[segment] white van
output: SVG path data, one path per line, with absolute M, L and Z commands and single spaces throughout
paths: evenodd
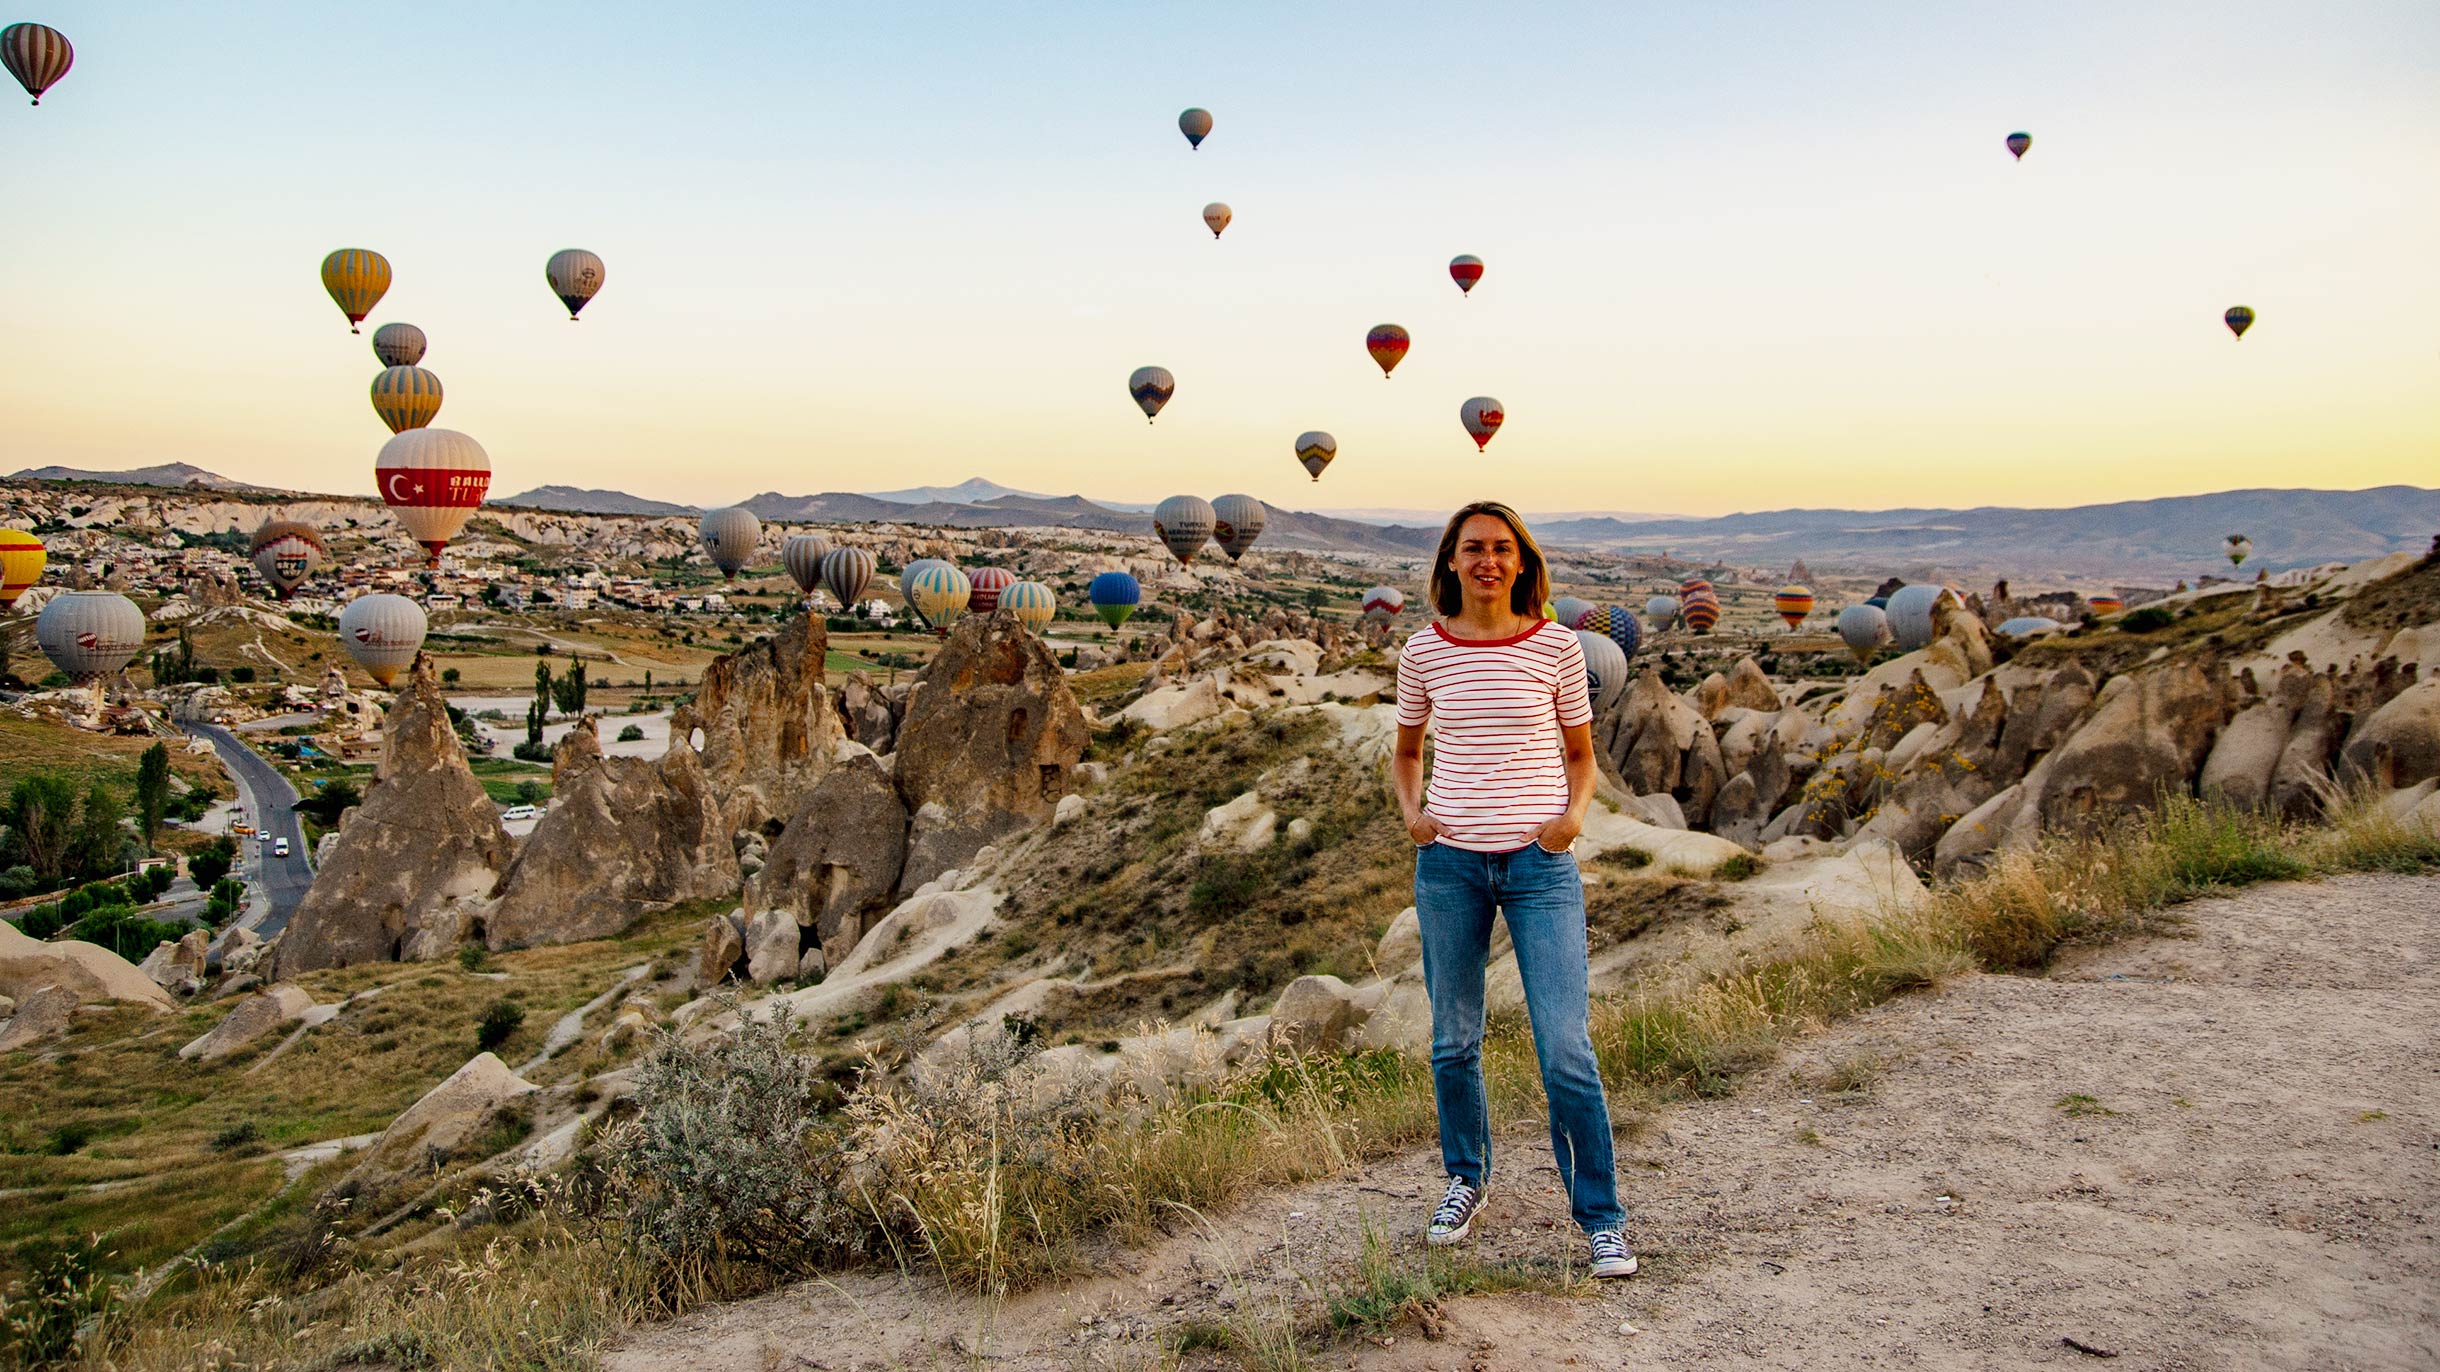
M 533 805 L 521 804 L 509 807 L 502 812 L 501 817 L 502 821 L 515 821 L 537 819 L 541 810 Z
M 290 847 L 289 840 L 283 836 L 276 840 L 273 849 L 273 857 L 284 859 L 290 855 Z

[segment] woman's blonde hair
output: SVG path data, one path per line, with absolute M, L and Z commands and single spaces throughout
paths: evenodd
M 1520 516 L 1501 501 L 1476 501 L 1461 508 L 1450 518 L 1441 537 L 1429 583 L 1430 597 L 1437 614 L 1454 617 L 1462 611 L 1463 587 L 1452 565 L 1462 525 L 1474 515 L 1490 515 L 1505 522 L 1517 538 L 1522 566 L 1511 590 L 1511 609 L 1519 615 L 1538 618 L 1550 592 L 1546 559 Z

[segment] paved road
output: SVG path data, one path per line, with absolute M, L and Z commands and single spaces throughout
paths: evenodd
M 238 781 L 244 809 L 258 827 L 273 839 L 287 837 L 291 855 L 285 859 L 272 857 L 270 846 L 251 841 L 240 843 L 248 884 L 268 898 L 271 911 L 254 929 L 265 940 L 283 929 L 313 880 L 301 819 L 292 808 L 299 798 L 297 790 L 273 766 L 224 727 L 189 722 L 180 727 L 210 742 L 224 765 Z

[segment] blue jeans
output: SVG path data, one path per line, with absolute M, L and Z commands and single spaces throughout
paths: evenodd
M 1510 853 L 1483 853 L 1435 843 L 1417 849 L 1415 891 L 1433 1028 L 1432 1064 L 1445 1172 L 1480 1186 L 1489 1174 L 1492 1137 L 1481 1064 L 1485 1019 L 1485 976 L 1495 910 L 1506 920 L 1517 958 L 1549 1110 L 1552 1147 L 1575 1221 L 1588 1232 L 1624 1227 L 1617 1195 L 1610 1117 L 1590 1040 L 1586 914 L 1577 865 L 1572 854 L 1550 852 L 1533 843 Z

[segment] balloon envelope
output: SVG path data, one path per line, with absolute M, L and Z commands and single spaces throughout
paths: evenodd
M 1188 108 L 1178 116 L 1178 127 L 1190 143 L 1190 148 L 1199 148 L 1199 144 L 1212 130 L 1214 121 L 1210 113 L 1200 108 Z
M 116 673 L 141 650 L 145 629 L 144 613 L 126 596 L 104 591 L 70 591 L 54 597 L 41 610 L 36 623 L 36 637 L 41 650 L 57 669 L 81 683 Z
M 754 556 L 761 534 L 761 524 L 756 516 L 742 507 L 725 507 L 708 512 L 702 517 L 699 527 L 699 537 L 707 555 L 727 580 L 733 580 Z
M 1032 581 L 1015 581 L 998 593 L 997 608 L 1008 610 L 1030 632 L 1039 637 L 1056 618 L 1057 604 L 1055 593 L 1047 585 Z
M 2009 134 L 2005 141 L 2005 145 L 2015 158 L 2020 160 L 2031 145 L 2032 140 L 2029 133 L 2021 131 Z
M 790 535 L 783 545 L 782 564 L 803 593 L 809 596 L 821 584 L 823 563 L 831 549 L 828 539 L 821 534 L 808 532 Z
M 11 609 L 22 594 L 38 582 L 47 563 L 47 550 L 39 538 L 30 533 L 14 529 L 0 529 L 0 610 Z
M 1835 622 L 1838 634 L 1859 663 L 1867 661 L 1873 653 L 1891 641 L 1892 633 L 1887 614 L 1882 608 L 1868 604 L 1859 604 L 1842 609 Z
M 1334 436 L 1324 431 L 1307 431 L 1297 436 L 1294 446 L 1297 458 L 1316 482 L 1324 470 L 1336 456 L 1337 446 Z
M 1996 632 L 2004 636 L 2015 637 L 2032 637 L 2059 630 L 2063 627 L 2058 621 L 2046 617 L 2032 616 L 2010 618 L 1997 626 Z
M 318 532 L 310 525 L 294 521 L 267 520 L 255 531 L 250 540 L 250 559 L 280 599 L 286 599 L 328 556 L 327 547 Z
M 1380 585 L 1367 590 L 1359 599 L 1359 608 L 1364 617 L 1377 623 L 1385 623 L 1401 612 L 1405 602 L 1404 592 L 1395 586 Z
M 1167 369 L 1156 366 L 1145 366 L 1137 369 L 1131 374 L 1128 383 L 1129 393 L 1146 415 L 1149 424 L 1174 394 L 1174 378 Z
M 491 471 L 488 455 L 474 439 L 453 430 L 426 427 L 403 430 L 385 443 L 377 456 L 375 477 L 380 494 L 409 535 L 429 551 L 431 564 L 437 565 L 442 548 L 456 535 L 487 492 Z
M 351 601 L 339 618 L 339 638 L 348 652 L 381 686 L 390 687 L 399 673 L 412 665 L 427 633 L 427 617 L 422 607 L 407 598 L 391 594 L 370 594 Z
M 1944 598 L 1955 604 L 1956 594 L 1943 584 L 1915 583 L 1904 586 L 1890 595 L 1886 610 L 1894 642 L 1902 651 L 1912 651 L 1929 645 L 1936 633 L 1933 610 Z
M 935 560 L 909 578 L 908 598 L 929 625 L 944 633 L 968 610 L 971 594 L 971 582 L 961 570 L 948 562 Z
M 391 366 L 376 375 L 370 387 L 371 402 L 376 412 L 393 433 L 428 426 L 436 417 L 443 400 L 442 384 L 434 373 L 413 365 Z
M 392 322 L 379 327 L 372 337 L 372 347 L 385 367 L 417 366 L 427 351 L 427 337 L 418 326 L 402 322 Z
M 1267 521 L 1267 511 L 1260 501 L 1248 495 L 1232 494 L 1223 496 L 1213 502 L 1214 520 L 1213 539 L 1234 564 L 1258 539 Z
M 989 615 L 1000 605 L 1004 591 L 1019 579 L 1005 568 L 987 566 L 979 568 L 969 574 L 970 592 L 967 609 L 976 615 Z
M 1798 584 L 1790 584 L 1779 589 L 1774 598 L 1775 609 L 1792 630 L 1798 627 L 1813 608 L 1815 599 L 1809 588 Z
M 1716 624 L 1720 616 L 1720 607 L 1716 597 L 1707 592 L 1688 596 L 1683 599 L 1681 613 L 1689 629 L 1697 634 L 1707 634 Z
M 1449 273 L 1463 294 L 1470 294 L 1471 288 L 1481 280 L 1484 270 L 1484 264 L 1480 258 L 1469 254 L 1454 257 L 1449 265 Z
M 1215 531 L 1216 515 L 1212 506 L 1201 498 L 1189 495 L 1178 495 L 1162 500 L 1153 513 L 1154 533 L 1183 565 L 1191 565 L 1193 558 L 1211 539 Z
M 1579 628 L 1583 619 L 1595 608 L 1593 603 L 1574 596 L 1559 596 L 1552 602 L 1557 613 L 1557 620 L 1564 627 L 1571 629 Z
M 388 289 L 392 279 L 391 266 L 379 252 L 349 248 L 337 250 L 327 255 L 321 266 L 321 278 L 326 290 L 351 323 L 351 333 L 361 333 L 357 327 L 369 314 Z
M 575 320 L 579 312 L 597 293 L 606 280 L 606 269 L 602 259 L 589 251 L 570 248 L 555 253 L 546 263 L 546 279 L 552 291 L 568 309 L 571 321 Z
M 1132 614 L 1140 601 L 1140 587 L 1133 575 L 1120 571 L 1109 571 L 1097 574 L 1088 586 L 1088 598 L 1099 617 L 1112 628 L 1120 627 Z
M 2112 592 L 2104 592 L 2086 596 L 2086 601 L 2094 614 L 2104 616 L 2116 613 L 2125 607 L 2123 598 Z
M 1675 621 L 1682 608 L 1680 599 L 1674 595 L 1660 594 L 1649 597 L 1643 611 L 1653 633 L 1665 632 Z
M 2224 551 L 2233 566 L 2240 566 L 2252 552 L 2252 543 L 2247 536 L 2240 534 L 2231 534 L 2224 541 Z
M 1642 628 L 1636 616 L 1625 608 L 1613 606 L 1608 609 L 1607 633 L 1626 657 L 1632 658 L 1641 646 Z
M 1372 327 L 1366 335 L 1366 349 L 1378 366 L 1386 379 L 1409 351 L 1411 340 L 1407 330 L 1395 323 L 1382 323 Z
M 1576 634 L 1586 665 L 1588 694 L 1596 714 L 1608 710 L 1623 696 L 1628 685 L 1629 671 L 1627 656 L 1613 640 L 1606 635 L 1580 629 Z
M 822 583 L 844 611 L 852 608 L 868 587 L 877 565 L 876 556 L 863 548 L 839 547 L 830 550 L 822 559 L 821 570 Z
M 1221 202 L 1211 202 L 1204 207 L 1202 213 L 1203 222 L 1211 231 L 1216 240 L 1234 217 L 1229 206 Z
M 38 106 L 40 97 L 68 72 L 73 62 L 73 46 L 63 34 L 42 24 L 20 22 L 0 30 L 0 61 L 32 98 L 32 104 Z
M 2241 338 L 2254 322 L 2255 314 L 2251 308 L 2240 305 L 2229 308 L 2224 315 L 2224 322 L 2236 337 Z
M 1474 397 L 1462 403 L 1460 413 L 1461 423 L 1478 444 L 1478 451 L 1483 450 L 1504 421 L 1504 410 L 1499 401 L 1490 397 Z

